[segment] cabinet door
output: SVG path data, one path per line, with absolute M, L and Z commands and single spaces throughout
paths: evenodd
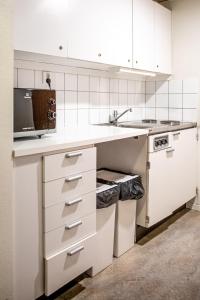
M 173 204 L 174 205 L 173 210 L 174 210 L 183 205 L 190 200 L 196 196 L 197 176 L 197 142 L 196 137 L 197 131 L 196 127 L 191 129 L 189 129 L 176 132 L 172 132 L 173 138 L 174 158 L 175 162 L 174 171 L 176 179 L 175 180 L 174 192 L 175 196 L 175 200 Z
M 69 40 L 69 57 L 89 61 L 99 62 L 107 64 L 132 67 L 132 0 L 73 0 L 69 0 L 69 7 L 67 33 Z
M 15 50 L 19 50 L 44 54 L 58 56 L 67 56 L 67 40 L 65 24 L 66 24 L 66 13 L 68 8 L 66 0 L 20 0 L 16 0 L 15 3 L 14 31 L 14 46 Z
M 137 69 L 147 70 L 154 71 L 155 67 L 155 50 L 154 27 L 154 2 L 151 0 L 133 0 L 133 67 Z
M 151 153 L 150 152 L 149 158 L 150 164 L 150 168 L 148 176 L 148 191 L 149 191 L 147 203 L 147 214 L 149 218 L 149 222 L 148 227 L 149 227 L 155 224 L 170 215 L 173 211 L 173 206 L 174 196 L 173 189 L 174 183 L 173 185 L 174 179 L 174 154 L 173 149 L 166 149 L 168 150 L 163 150 Z
M 156 52 L 155 50 L 156 56 L 156 71 L 162 73 L 170 74 L 171 72 L 171 12 L 170 10 L 155 2 L 154 1 L 155 9 L 155 42 Z

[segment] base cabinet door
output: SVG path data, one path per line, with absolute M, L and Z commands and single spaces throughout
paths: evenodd
M 183 131 L 172 132 L 173 139 L 174 157 L 175 163 L 174 170 L 175 178 L 174 185 L 175 183 L 174 189 L 175 199 L 174 206 L 174 210 L 183 205 L 190 200 L 196 196 L 197 178 L 197 138 L 196 140 L 197 129 L 193 127 L 192 129 L 182 130 Z

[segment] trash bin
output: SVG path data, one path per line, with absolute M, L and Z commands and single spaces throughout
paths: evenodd
M 120 189 L 120 196 L 116 206 L 115 230 L 114 243 L 114 247 L 113 256 L 118 257 L 127 251 L 134 246 L 135 238 L 136 214 L 136 208 L 137 200 L 143 197 L 144 193 L 144 189 L 142 183 L 140 175 L 130 174 L 126 174 L 106 169 L 102 169 L 97 172 L 97 181 L 102 183 L 111 184 L 117 184 Z
M 119 198 L 119 194 L 120 190 L 118 185 L 109 185 L 97 183 L 97 188 L 96 192 L 97 200 L 96 223 L 96 228 L 97 232 L 96 237 L 96 261 L 92 271 L 92 277 L 110 265 L 113 261 L 114 234 L 115 226 L 115 222 L 116 204 Z

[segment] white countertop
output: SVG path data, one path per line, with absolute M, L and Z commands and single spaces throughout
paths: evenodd
M 65 150 L 70 148 L 83 147 L 94 144 L 116 140 L 122 139 L 129 138 L 142 135 L 148 135 L 148 130 L 144 129 L 122 128 L 111 126 L 103 126 L 89 125 L 91 126 L 86 126 L 70 128 L 66 127 L 63 131 L 58 134 L 51 134 L 43 136 L 41 139 L 34 138 L 30 139 L 17 140 L 14 142 L 13 155 L 15 157 L 47 153 L 49 152 L 56 151 Z

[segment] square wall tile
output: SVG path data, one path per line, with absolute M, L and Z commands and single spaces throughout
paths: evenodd
M 58 133 L 64 128 L 65 124 L 65 114 L 64 112 L 66 111 L 62 110 L 57 110 L 56 126 L 56 130 Z
M 167 81 L 156 81 L 156 94 L 168 94 L 169 88 L 169 82 Z
M 97 92 L 99 92 L 100 88 L 100 81 L 99 77 L 96 77 L 90 76 L 90 91 Z
M 199 95 L 197 94 L 183 94 L 183 108 L 196 108 L 198 107 L 198 103 Z
M 99 122 L 101 123 L 105 123 L 109 122 L 109 109 L 99 109 Z
M 115 93 L 110 93 L 110 107 L 118 108 L 119 104 L 119 94 Z
M 77 109 L 78 101 L 78 95 L 77 91 L 65 91 L 65 109 Z
M 169 93 L 176 94 L 181 94 L 183 90 L 183 81 L 181 80 L 170 80 L 169 83 Z
M 128 118 L 128 121 L 141 120 L 145 118 L 145 108 L 133 108 L 133 111 L 127 114 Z
M 119 93 L 127 93 L 128 91 L 128 82 L 129 81 L 120 79 L 119 82 Z
M 13 84 L 14 88 L 17 88 L 18 84 L 18 77 L 17 79 L 18 76 L 17 75 L 18 71 L 15 67 L 14 72 Z
M 156 82 L 154 81 L 146 81 L 146 94 L 155 94 L 156 88 Z
M 78 87 L 78 76 L 75 74 L 65 74 L 65 90 L 73 91 L 77 91 Z
M 22 69 L 18 69 L 18 88 L 34 88 L 34 71 L 32 70 Z
M 110 92 L 113 93 L 118 93 L 119 91 L 119 80 L 117 79 L 110 79 Z
M 64 109 L 65 107 L 65 92 L 63 91 L 56 91 L 56 108 L 59 109 Z
M 109 78 L 105 78 L 101 77 L 100 80 L 100 92 L 109 92 L 109 88 L 110 84 L 109 82 Z
M 145 81 L 135 81 L 135 93 L 140 93 L 145 94 Z
M 110 94 L 108 93 L 100 93 L 100 97 L 99 106 L 101 108 L 109 108 Z
M 146 108 L 145 111 L 145 118 L 148 119 L 155 119 L 156 117 L 156 109 L 154 108 Z
M 183 93 L 198 93 L 199 91 L 199 82 L 197 78 L 189 78 L 191 79 L 187 79 L 183 80 Z
M 98 124 L 99 122 L 99 109 L 90 109 L 89 114 L 89 120 L 90 124 Z
M 88 125 L 89 123 L 89 109 L 78 109 L 78 125 Z
M 78 91 L 89 91 L 89 76 L 85 75 L 78 75 Z
M 98 108 L 100 104 L 100 94 L 97 92 L 90 92 L 90 107 L 93 108 Z
M 135 105 L 135 94 L 128 94 L 128 107 L 131 107 Z
M 156 107 L 166 107 L 167 109 L 168 105 L 168 94 L 157 94 L 156 97 Z
M 135 106 L 138 107 L 145 107 L 145 94 L 135 94 Z
M 65 110 L 65 127 L 73 127 L 77 126 L 77 120 L 78 114 L 76 109 L 73 109 L 69 110 Z
M 136 84 L 134 80 L 128 80 L 128 93 L 135 93 L 136 91 Z
M 169 111 L 169 120 L 183 121 L 182 120 L 182 109 L 174 109 L 170 108 Z
M 120 117 L 119 122 L 124 122 L 128 121 L 128 114 L 131 112 L 129 112 Z M 124 109 L 122 108 L 120 108 L 117 110 L 119 115 L 124 112 Z
M 60 90 L 64 91 L 65 87 L 63 86 L 65 86 L 65 82 L 64 73 L 55 73 L 55 88 L 56 90 Z
M 159 120 L 168 120 L 168 108 L 156 108 L 156 119 Z
M 182 108 L 183 102 L 182 104 L 183 100 L 183 95 L 181 94 L 169 94 L 169 107 L 172 108 Z
M 89 108 L 90 105 L 89 92 L 78 92 L 78 108 Z
M 146 101 L 145 99 L 146 103 L 146 107 L 156 107 L 156 99 L 155 94 L 146 94 Z
M 183 121 L 184 121 L 188 122 L 186 121 L 193 122 L 197 122 L 197 109 L 183 109 Z
M 119 94 L 119 108 L 127 108 L 128 104 L 128 95 L 126 94 Z

